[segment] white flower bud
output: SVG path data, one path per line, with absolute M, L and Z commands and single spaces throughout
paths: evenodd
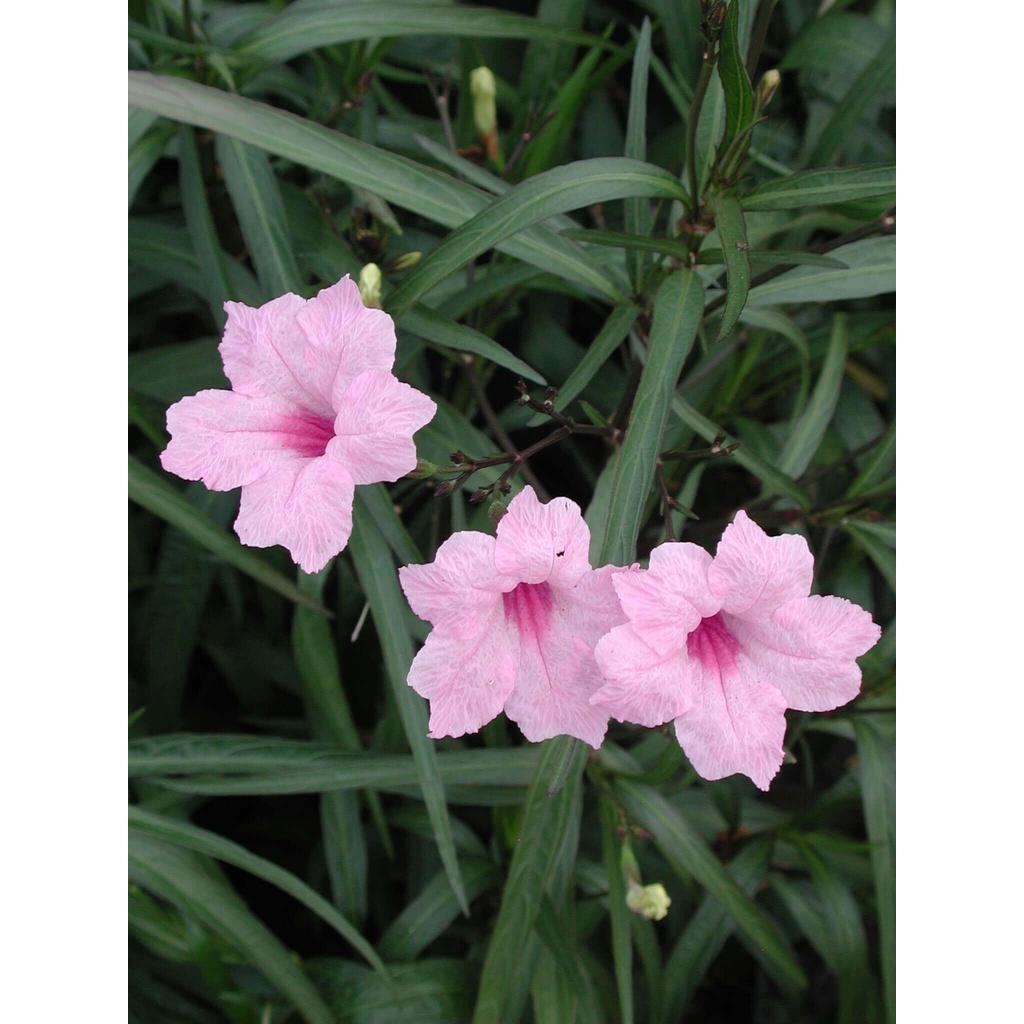
M 375 263 L 367 263 L 360 272 L 358 286 L 362 300 L 365 306 L 371 308 L 380 308 L 382 276 L 379 266 Z
M 481 66 L 470 72 L 470 88 L 473 100 L 474 123 L 480 137 L 491 137 L 496 131 L 497 125 L 496 102 L 496 82 L 493 74 L 487 66 Z
M 626 900 L 627 907 L 633 912 L 647 919 L 656 921 L 664 918 L 667 914 L 671 901 L 664 887 L 660 882 L 642 886 L 631 879 L 628 886 Z

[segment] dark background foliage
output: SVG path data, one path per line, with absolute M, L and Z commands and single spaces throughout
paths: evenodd
M 529 20 L 504 20 L 496 8 L 428 3 L 212 3 L 133 0 L 129 5 L 129 64 L 134 71 L 129 111 L 130 736 L 131 1014 L 136 1022 L 309 1021 L 843 1021 L 891 1020 L 894 911 L 894 184 L 892 3 L 733 0 L 702 12 L 720 58 L 691 131 L 704 44 L 698 0 L 619 4 L 558 0 L 504 5 Z M 159 470 L 166 406 L 203 387 L 226 386 L 216 351 L 226 297 L 256 304 L 290 289 L 308 295 L 372 260 L 385 269 L 384 304 L 399 321 L 398 373 L 438 399 L 439 417 L 416 437 L 421 457 L 442 468 L 456 449 L 477 457 L 534 444 L 556 425 L 516 401 L 520 374 L 540 402 L 545 382 L 573 393 L 563 412 L 581 424 L 624 426 L 657 389 L 639 370 L 659 344 L 651 318 L 680 266 L 704 287 L 703 313 L 670 403 L 645 436 L 569 436 L 528 460 L 538 483 L 581 504 L 605 561 L 645 558 L 667 530 L 711 549 L 736 508 L 745 506 L 769 531 L 800 530 L 816 553 L 816 591 L 843 595 L 869 608 L 886 633 L 865 659 L 863 695 L 830 715 L 788 714 L 787 762 L 766 795 L 740 776 L 711 784 L 696 777 L 669 732 L 613 724 L 602 752 L 587 759 L 575 744 L 530 745 L 504 720 L 460 741 L 424 741 L 422 701 L 403 686 L 405 666 L 427 628 L 403 607 L 394 565 L 427 559 L 452 529 L 490 529 L 487 500 L 466 500 L 503 470 L 483 470 L 450 496 L 433 493 L 453 472 L 361 490 L 351 546 L 319 577 L 298 575 L 284 551 L 243 549 L 230 532 L 238 497 L 184 484 Z M 573 163 L 574 206 L 517 208 L 518 222 L 480 254 L 464 249 L 449 269 L 428 280 L 440 242 L 510 186 Z M 484 63 L 495 72 L 502 165 L 484 160 L 468 94 L 469 70 Z M 621 874 L 624 836 L 646 882 L 662 881 L 673 901 L 667 918 L 654 924 L 623 909 Z M 778 91 L 728 167 L 730 127 L 771 67 L 783 73 Z M 580 161 L 628 155 L 653 165 L 650 189 L 630 192 L 622 164 L 602 165 L 618 191 L 609 200 Z M 646 469 L 626 508 L 607 499 L 616 459 Z M 267 117 L 261 103 L 327 128 L 322 136 Z M 752 68 L 751 86 L 728 69 L 732 43 Z M 635 248 L 637 235 L 660 240 L 663 255 Z M 687 452 L 653 473 L 655 452 Z M 699 206 L 690 190 L 690 153 L 701 185 Z

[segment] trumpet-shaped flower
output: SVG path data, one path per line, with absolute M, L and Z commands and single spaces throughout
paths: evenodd
M 709 780 L 741 772 L 765 790 L 783 762 L 784 710 L 827 711 L 849 702 L 859 691 L 862 676 L 855 659 L 875 645 L 881 632 L 865 610 L 840 597 L 809 596 L 814 560 L 804 538 L 794 535 L 770 537 L 741 510 L 725 531 L 714 558 L 695 544 L 666 542 L 652 552 L 648 570 L 633 569 L 612 577 L 627 620 L 599 640 L 594 654 L 606 682 L 591 699 L 617 719 L 653 727 L 674 719 L 677 738 L 697 772 Z
M 169 407 L 166 420 L 172 440 L 161 456 L 162 467 L 188 480 L 202 480 L 210 490 L 243 489 L 235 530 L 243 543 L 258 547 L 283 544 L 303 571 L 317 572 L 346 545 L 351 531 L 354 486 L 398 479 L 417 466 L 413 433 L 432 419 L 437 407 L 430 398 L 391 375 L 396 343 L 393 321 L 385 312 L 364 307 L 357 285 L 347 276 L 308 301 L 289 293 L 255 309 L 234 301 L 224 304 L 229 317 L 219 349 L 232 390 L 204 390 Z
M 601 682 L 593 656 L 594 643 L 611 628 L 625 621 L 611 582 L 619 567 L 591 568 L 588 557 L 590 534 L 576 503 L 561 497 L 542 504 L 529 486 L 511 501 L 493 536 L 473 531 L 457 532 L 442 544 L 433 563 L 400 568 L 401 585 L 414 612 L 434 627 L 412 664 L 407 682 L 430 702 L 429 736 L 436 738 L 474 733 L 504 710 L 531 742 L 567 733 L 598 748 L 607 729 L 608 712 L 589 701 Z

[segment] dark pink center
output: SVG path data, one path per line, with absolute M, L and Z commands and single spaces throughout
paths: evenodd
M 522 637 L 540 639 L 546 630 L 550 618 L 552 606 L 552 597 L 550 587 L 546 582 L 536 584 L 520 583 L 512 591 L 502 594 L 506 621 L 515 625 Z
M 273 430 L 279 435 L 284 446 L 306 457 L 317 457 L 323 455 L 331 439 L 335 436 L 333 422 L 308 410 L 303 410 L 297 414 L 280 417 Z
M 690 656 L 696 659 L 710 672 L 715 672 L 721 677 L 731 674 L 736 664 L 736 658 L 739 651 L 739 644 L 729 630 L 721 614 L 720 613 L 704 618 L 687 637 L 687 649 Z

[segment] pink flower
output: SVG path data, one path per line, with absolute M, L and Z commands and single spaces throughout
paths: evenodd
M 698 774 L 715 780 L 740 771 L 765 790 L 783 762 L 784 710 L 827 711 L 849 702 L 860 690 L 861 674 L 855 660 L 876 644 L 881 632 L 865 610 L 840 597 L 809 596 L 814 560 L 803 537 L 787 535 L 771 538 L 741 510 L 724 533 L 714 558 L 692 543 L 664 543 L 652 552 L 649 570 L 636 569 L 616 575 L 612 581 L 629 622 L 613 629 L 597 643 L 595 656 L 606 682 L 590 700 L 618 719 L 654 727 L 674 718 L 676 736 Z
M 169 407 L 166 422 L 173 439 L 161 456 L 162 467 L 188 480 L 202 480 L 210 490 L 243 489 L 235 530 L 243 543 L 260 548 L 282 543 L 303 570 L 315 573 L 346 546 L 351 530 L 354 485 L 397 480 L 417 466 L 413 433 L 434 418 L 435 402 L 391 375 L 396 343 L 393 321 L 385 312 L 363 307 L 356 284 L 347 276 L 308 301 L 289 293 L 255 309 L 236 302 L 225 303 L 228 319 L 219 349 L 232 390 L 204 390 Z
M 589 701 L 601 681 L 592 655 L 595 642 L 624 619 L 612 586 L 613 574 L 623 571 L 611 565 L 593 571 L 588 556 L 590 534 L 576 503 L 561 497 L 542 505 L 529 486 L 511 501 L 494 537 L 473 531 L 457 532 L 442 544 L 433 563 L 400 568 L 401 585 L 415 613 L 435 626 L 411 666 L 408 684 L 430 701 L 429 736 L 436 738 L 474 733 L 504 710 L 531 742 L 566 733 L 599 748 L 607 727 L 608 713 Z

